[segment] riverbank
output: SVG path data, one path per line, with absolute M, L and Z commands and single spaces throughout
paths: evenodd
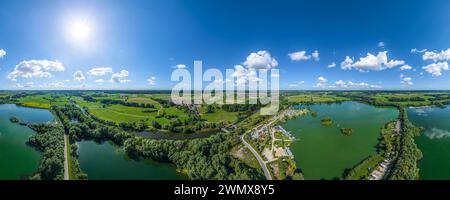
M 448 159 L 450 150 L 450 125 L 448 122 L 450 119 L 450 107 L 448 106 L 445 108 L 438 108 L 434 107 L 422 108 L 408 108 L 408 116 L 411 122 L 416 125 L 424 128 L 423 134 L 415 138 L 415 142 L 423 154 L 423 158 L 418 163 L 420 179 L 427 180 L 450 180 L 450 159 Z
M 28 179 L 29 176 L 34 174 L 38 169 L 42 154 L 27 144 L 29 137 L 35 134 L 33 130 L 26 126 L 12 123 L 9 118 L 14 116 L 21 120 L 26 120 L 32 122 L 42 122 L 42 120 L 51 119 L 50 113 L 40 110 L 36 110 L 29 108 L 19 107 L 13 104 L 0 104 L 0 164 L 0 180 L 13 180 Z

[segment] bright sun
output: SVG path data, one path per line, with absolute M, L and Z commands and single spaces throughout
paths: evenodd
M 89 39 L 91 37 L 92 33 L 92 27 L 90 23 L 88 21 L 84 20 L 78 20 L 80 21 L 75 21 L 70 24 L 68 28 L 68 34 L 70 37 L 70 38 L 79 42 L 80 41 L 85 41 Z

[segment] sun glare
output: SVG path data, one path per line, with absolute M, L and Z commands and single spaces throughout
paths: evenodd
M 79 21 L 74 21 L 71 23 L 70 24 L 68 28 L 68 34 L 71 39 L 77 41 L 77 42 L 84 41 L 88 40 L 92 35 L 92 27 L 90 23 L 88 21 L 84 20 L 77 20 Z

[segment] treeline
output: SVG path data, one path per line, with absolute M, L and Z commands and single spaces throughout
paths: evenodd
M 254 180 L 263 178 L 262 174 L 258 171 L 248 166 L 242 162 L 232 157 L 229 153 L 233 147 L 239 143 L 238 134 L 228 134 L 220 133 L 207 138 L 188 140 L 153 140 L 136 137 L 132 137 L 125 141 L 125 149 L 128 154 L 135 157 L 149 158 L 165 162 L 175 163 L 179 168 L 186 169 L 191 179 L 212 180 L 216 180 L 249 179 Z
M 409 120 L 405 108 L 401 106 L 400 111 L 400 119 L 403 125 L 401 132 L 400 147 L 398 158 L 394 161 L 394 165 L 392 169 L 388 175 L 388 179 L 397 180 L 414 180 L 419 179 L 419 169 L 417 165 L 418 161 L 422 158 L 422 152 L 418 148 L 414 140 L 415 137 L 419 136 L 423 129 L 414 126 Z
M 33 135 L 28 139 L 27 144 L 34 147 L 38 150 L 42 152 L 42 157 L 37 173 L 29 177 L 30 179 L 35 180 L 62 180 L 64 177 L 64 131 L 61 125 L 42 124 L 32 124 L 28 126 L 37 133 Z
M 433 101 L 444 100 L 450 100 L 450 95 L 438 94 L 428 94 L 428 96 L 432 96 L 433 97 L 429 99 Z
M 404 97 L 391 97 L 386 100 L 388 101 L 376 99 L 366 94 L 357 94 L 347 93 L 349 94 L 338 95 L 338 96 L 351 98 L 353 100 L 369 104 L 377 106 L 390 106 L 394 107 L 399 108 L 402 106 L 408 107 L 409 106 L 424 106 L 431 105 L 436 106 L 442 108 L 446 107 L 445 106 L 450 104 L 450 100 L 445 100 L 448 98 L 445 96 L 440 96 L 429 98 L 429 101 L 426 101 L 426 99 L 422 97 L 410 97 L 412 98 Z M 409 102 L 410 103 L 405 103 L 405 102 Z
M 389 97 L 388 100 L 392 102 L 401 102 L 416 101 L 426 101 L 426 99 L 422 97 Z
M 363 94 L 356 94 L 348 93 L 350 94 L 339 95 L 337 96 L 346 97 L 352 99 L 352 100 L 360 102 L 382 107 L 385 106 L 389 106 L 399 108 L 400 105 L 398 103 L 394 102 L 384 101 L 380 101 Z
M 172 106 L 176 105 L 172 102 L 173 101 L 157 98 L 150 98 L 153 100 L 159 103 L 159 105 L 160 103 L 162 107 L 166 108 Z
M 259 102 L 256 104 L 247 104 L 249 103 L 243 104 L 226 104 L 222 105 L 222 109 L 225 111 L 230 112 L 253 112 L 259 110 L 262 106 Z
M 155 108 L 155 106 L 153 104 L 143 103 L 129 102 L 121 100 L 111 99 L 107 99 L 97 100 L 90 95 L 85 95 L 81 97 L 86 101 L 91 102 L 99 102 L 106 105 L 122 105 L 131 107 L 150 108 Z
M 142 103 L 131 102 L 127 102 L 120 100 L 104 99 L 100 101 L 102 104 L 111 105 L 122 105 L 132 107 L 149 108 L 154 108 L 156 107 L 152 104 Z

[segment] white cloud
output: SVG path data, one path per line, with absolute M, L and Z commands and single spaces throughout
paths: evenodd
M 387 52 L 388 51 L 382 51 L 384 52 L 380 52 L 376 55 L 374 55 L 370 53 L 368 53 L 366 57 L 362 57 L 358 60 L 360 61 L 354 62 L 348 55 L 345 59 L 341 64 L 341 68 L 345 70 L 358 69 L 356 70 L 363 71 L 379 71 L 395 67 L 401 65 L 405 63 L 403 60 L 392 60 L 388 61 Z
M 7 78 L 16 81 L 18 77 L 19 78 L 36 78 L 51 77 L 52 74 L 49 72 L 53 72 L 64 71 L 65 69 L 61 62 L 56 61 L 42 60 L 30 60 L 28 61 L 23 61 L 16 65 L 14 69 L 11 73 L 8 74 Z
M 338 88 L 345 89 L 349 88 L 354 89 L 374 88 L 381 88 L 381 86 L 376 85 L 372 85 L 365 82 L 357 82 L 349 81 L 339 80 L 334 83 L 334 85 L 329 86 L 332 88 Z
M 417 48 L 413 48 L 413 50 L 412 48 L 410 52 L 413 53 L 422 53 L 428 50 L 426 49 L 418 50 Z
M 235 84 L 239 86 L 247 84 L 247 82 L 257 82 L 261 80 L 257 75 L 256 69 L 252 68 L 248 69 L 245 68 L 241 65 L 235 65 L 235 70 L 232 76 L 236 78 L 236 80 Z M 272 76 L 270 77 L 274 77 L 278 76 L 279 78 L 279 74 L 275 73 L 274 73 L 270 75 Z
M 353 59 L 348 56 L 347 55 L 345 59 L 342 63 L 341 61 L 341 68 L 344 70 L 350 70 L 352 68 L 353 60 Z
M 263 70 L 268 70 L 277 66 L 278 62 L 273 58 L 271 56 L 269 52 L 265 51 L 258 51 L 258 52 L 250 54 L 246 59 L 242 65 L 235 65 L 235 69 L 232 75 L 236 80 L 235 83 L 238 87 L 246 84 L 249 82 L 257 82 L 261 80 L 257 75 L 256 71 L 260 69 Z M 273 77 L 279 77 L 279 73 L 271 73 L 270 76 Z M 227 80 L 230 81 L 232 80 Z
M 433 60 L 435 62 L 437 61 L 450 60 L 450 47 L 449 49 L 440 51 L 441 52 L 427 51 L 422 55 L 423 60 Z
M 248 70 L 241 65 L 235 65 L 235 69 L 232 75 L 234 77 L 236 77 L 236 85 L 245 85 L 247 82 L 248 77 L 247 79 Z
M 307 52 L 305 51 L 300 51 L 289 53 L 288 55 L 292 61 L 296 61 L 309 60 L 312 58 L 313 59 L 316 61 L 320 60 L 320 54 L 318 50 L 315 50 L 311 55 L 307 55 Z
M 16 85 L 15 83 L 15 87 L 20 88 L 29 88 L 34 87 L 34 83 L 32 82 L 28 82 L 24 84 L 17 83 Z
M 299 87 L 305 83 L 305 81 L 298 81 L 300 82 L 289 84 L 288 87 L 290 88 L 294 88 Z
M 149 84 L 149 85 L 153 85 L 151 86 L 156 85 L 156 77 L 152 77 L 148 79 L 147 80 Z
M 448 62 L 439 62 L 441 63 L 436 63 L 430 64 L 426 66 L 422 67 L 425 71 L 431 74 L 433 75 L 431 76 L 441 76 L 443 70 L 449 70 Z
M 88 75 L 93 76 L 101 76 L 105 75 L 109 73 L 112 73 L 112 68 L 108 67 L 95 67 L 97 68 L 93 68 L 87 72 Z
M 312 53 L 311 57 L 312 55 L 312 57 L 315 61 L 319 61 L 320 59 L 320 55 L 318 50 L 316 50 Z
M 317 83 L 315 86 L 316 87 L 322 88 L 326 86 L 326 83 L 329 81 L 324 77 L 320 76 L 319 78 L 318 76 Z
M 383 48 L 385 47 L 385 43 L 381 41 L 381 42 L 378 43 L 378 47 Z
M 257 82 L 261 80 L 262 79 L 258 78 L 257 74 L 255 70 L 256 69 L 249 69 L 248 71 L 247 78 L 249 82 Z
M 125 78 L 129 76 L 129 72 L 126 70 L 121 70 L 120 73 L 117 73 L 113 74 L 110 80 L 110 82 L 117 83 L 127 83 L 132 81 Z
M 413 78 L 409 77 L 404 76 L 406 75 L 400 74 L 401 84 L 404 85 L 408 86 L 409 85 L 413 85 L 412 79 Z
M 276 72 L 272 73 L 271 72 L 271 77 L 280 77 L 280 74 L 278 72 L 274 73 Z
M 356 82 L 348 81 L 348 85 L 351 87 L 364 87 L 362 88 L 366 87 L 369 87 L 369 84 L 364 82 Z
M 39 86 L 42 88 L 65 88 L 65 84 L 62 82 L 51 82 L 53 83 L 43 84 Z
M 391 60 L 391 61 L 384 63 L 387 68 L 391 68 L 401 65 L 405 64 L 405 61 L 401 60 Z M 381 70 L 383 69 L 382 67 Z
M 263 51 L 254 52 L 249 55 L 246 59 L 246 61 L 242 64 L 245 66 L 250 69 L 270 69 L 275 67 L 278 66 L 278 63 L 274 57 L 273 59 L 271 55 L 269 52 L 262 50 Z
M 400 67 L 400 69 L 401 71 L 406 70 L 410 70 L 413 68 L 409 65 L 404 65 Z
M 317 81 L 318 79 L 318 82 L 324 82 L 324 83 L 329 81 L 325 78 L 321 76 L 322 77 L 318 77 Z
M 73 75 L 75 81 L 81 81 L 85 79 L 84 75 L 83 75 L 82 71 L 76 71 Z
M 2 57 L 6 56 L 7 52 L 3 49 L 0 49 L 0 58 L 4 58 Z
M 332 68 L 336 67 L 336 63 L 334 62 L 333 62 L 326 67 L 331 68 Z
M 103 79 L 98 79 L 93 82 L 97 83 L 104 83 L 106 81 Z
M 179 69 L 183 69 L 187 68 L 187 66 L 183 64 L 178 64 L 173 67 L 174 68 Z
M 347 87 L 347 83 L 345 81 L 341 80 L 338 81 L 337 82 L 336 80 L 335 85 L 339 87 L 346 88 Z
M 306 55 L 306 51 L 299 51 L 297 52 L 293 52 L 288 54 L 288 55 L 292 61 L 295 61 L 308 60 L 312 57 L 308 55 Z
M 247 70 L 241 65 L 235 65 L 235 69 L 232 75 L 234 77 L 238 77 L 245 76 L 247 74 Z

